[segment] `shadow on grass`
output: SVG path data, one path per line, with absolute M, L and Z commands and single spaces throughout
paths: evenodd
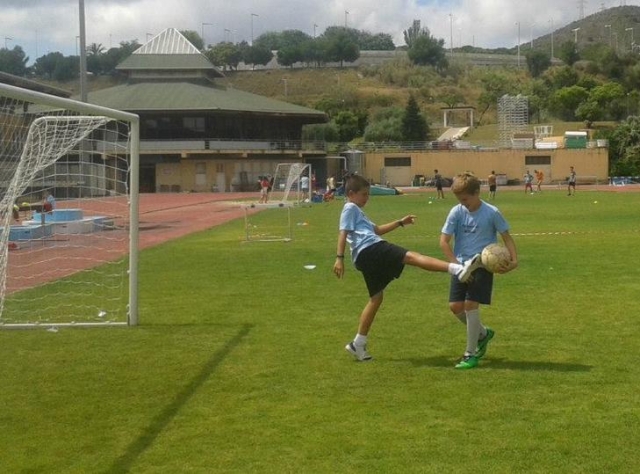
M 155 417 L 138 438 L 131 443 L 125 453 L 113 463 L 106 473 L 112 474 L 129 472 L 132 466 L 140 455 L 146 451 L 181 409 L 224 360 L 242 341 L 254 326 L 246 323 L 240 331 L 209 359 L 196 376 L 175 396 L 174 400 Z
M 508 370 L 535 371 L 579 372 L 587 372 L 591 370 L 593 366 L 582 364 L 577 364 L 546 361 L 537 361 L 515 360 L 500 358 L 488 358 L 481 361 L 477 369 Z M 452 368 L 458 360 L 443 356 L 434 356 L 436 357 L 422 358 L 396 359 L 393 361 L 402 362 L 408 362 L 415 367 L 441 367 Z

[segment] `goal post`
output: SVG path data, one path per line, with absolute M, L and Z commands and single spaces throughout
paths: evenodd
M 137 115 L 3 84 L 0 84 L 0 328 L 25 328 L 34 327 L 138 325 L 139 120 Z

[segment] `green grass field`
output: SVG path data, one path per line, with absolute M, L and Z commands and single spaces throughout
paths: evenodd
M 497 333 L 478 369 L 459 372 L 452 367 L 465 348 L 465 328 L 450 315 L 447 306 L 448 276 L 407 268 L 401 278 L 390 285 L 370 336 L 369 349 L 376 360 L 358 364 L 343 348 L 353 336 L 367 293 L 360 275 L 349 262 L 344 281 L 331 274 L 341 201 L 293 210 L 294 242 L 243 243 L 244 222 L 240 220 L 147 250 L 140 255 L 140 326 L 135 328 L 0 331 L 0 446 L 0 470 L 4 473 L 414 473 L 634 473 L 639 471 L 640 371 L 636 351 L 640 344 L 637 304 L 639 298 L 638 257 L 640 193 L 581 192 L 569 199 L 561 189 L 533 195 L 499 189 L 496 203 L 508 219 L 519 250 L 520 269 L 496 277 L 493 306 L 482 308 L 482 318 Z M 439 257 L 438 235 L 453 198 L 429 204 L 428 194 L 372 197 L 365 211 L 378 224 L 412 213 L 419 215 L 417 224 L 387 234 L 388 240 Z M 280 209 L 260 213 L 255 219 L 275 219 Z M 318 265 L 315 270 L 304 270 L 305 263 Z

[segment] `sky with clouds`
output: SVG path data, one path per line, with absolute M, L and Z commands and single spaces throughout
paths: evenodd
M 516 46 L 519 35 L 522 43 L 551 32 L 552 24 L 557 28 L 604 9 L 625 5 L 640 5 L 639 0 L 403 0 L 106 0 L 84 0 L 87 45 L 97 43 L 106 48 L 117 47 L 121 41 L 138 40 L 141 44 L 170 26 L 180 30 L 193 30 L 203 35 L 206 43 L 250 41 L 266 32 L 293 29 L 319 35 L 329 26 L 345 26 L 374 33 L 388 33 L 397 46 L 404 45 L 403 32 L 417 18 L 435 37 L 445 39 L 445 47 L 467 45 L 489 48 Z M 58 51 L 66 55 L 78 54 L 79 0 L 0 0 L 0 47 L 21 46 L 32 62 L 46 53 Z

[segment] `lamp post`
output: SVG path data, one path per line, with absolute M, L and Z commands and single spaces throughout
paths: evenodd
M 345 25 L 345 28 L 347 28 L 348 24 L 348 19 L 349 11 L 345 10 L 345 23 L 344 21 Z
M 228 42 L 230 41 L 231 30 L 226 28 L 224 29 L 225 37 L 225 41 Z
M 13 39 L 14 38 L 5 36 L 4 41 L 5 39 L 5 49 L 9 49 L 8 48 L 7 42 L 9 41 L 12 41 Z
M 634 42 L 633 37 L 633 28 L 631 27 L 627 28 L 625 28 L 625 32 L 628 31 L 632 32 L 631 33 L 631 41 L 630 43 L 631 51 L 633 51 L 633 46 Z
M 578 32 L 580 29 L 580 27 L 578 27 L 571 30 L 574 32 L 574 43 L 577 44 L 578 42 Z
M 252 13 L 251 14 L 251 46 L 253 46 L 254 36 L 254 26 L 253 19 L 254 17 L 258 17 L 259 15 Z
M 314 23 L 313 26 L 313 37 L 316 38 L 316 29 L 318 25 Z
M 204 33 L 204 27 L 207 26 L 213 26 L 213 24 L 211 23 L 204 22 L 202 23 L 201 24 L 201 36 L 203 43 L 203 48 L 206 49 L 206 43 Z
M 148 42 L 151 36 L 152 37 L 153 37 L 153 33 L 146 33 L 146 41 Z

